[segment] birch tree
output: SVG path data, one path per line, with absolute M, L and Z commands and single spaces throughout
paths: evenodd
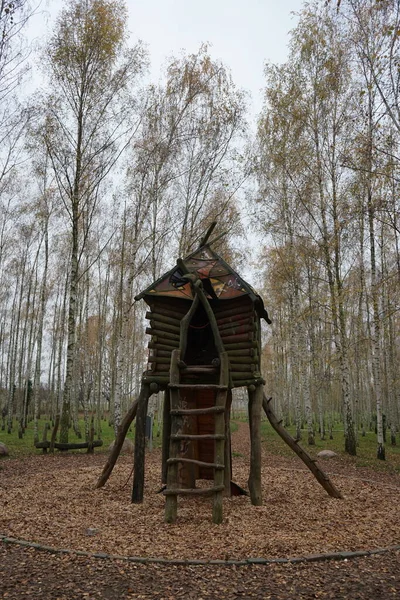
M 267 146 L 267 161 L 261 168 L 261 174 L 270 190 L 269 165 L 279 168 L 280 184 L 276 189 L 278 212 L 276 216 L 276 227 L 286 227 L 287 238 L 296 255 L 289 265 L 297 265 L 299 253 L 294 241 L 304 238 L 308 247 L 312 241 L 317 249 L 315 258 L 323 262 L 327 284 L 335 344 L 340 367 L 346 452 L 356 454 L 356 442 L 350 384 L 348 324 L 346 318 L 346 295 L 345 276 L 346 252 L 350 249 L 346 244 L 346 182 L 339 158 L 348 142 L 348 131 L 351 120 L 351 103 L 349 59 L 347 47 L 338 38 L 335 24 L 323 10 L 318 11 L 315 6 L 304 9 L 298 26 L 293 32 L 290 60 L 283 68 L 268 69 L 267 101 L 273 108 L 273 121 L 267 112 L 266 122 L 271 122 Z M 299 282 L 293 298 L 294 306 L 299 306 Z M 304 339 L 303 326 L 299 330 L 300 339 Z
M 42 135 L 51 161 L 60 194 L 70 221 L 71 260 L 69 277 L 67 358 L 63 394 L 60 440 L 67 441 L 74 367 L 77 318 L 77 288 L 80 275 L 80 262 L 88 234 L 99 200 L 99 190 L 132 135 L 134 124 L 132 112 L 133 104 L 130 94 L 131 85 L 144 68 L 145 54 L 140 44 L 129 50 L 126 45 L 126 7 L 122 1 L 114 2 L 107 0 L 70 0 L 62 12 L 56 24 L 55 31 L 46 47 L 45 63 L 51 76 L 53 93 L 46 103 L 46 120 Z M 86 214 L 84 230 L 83 215 Z

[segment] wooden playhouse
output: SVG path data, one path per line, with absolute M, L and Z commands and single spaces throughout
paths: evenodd
M 341 496 L 326 476 L 278 423 L 263 393 L 264 380 L 261 375 L 261 320 L 270 321 L 260 296 L 211 248 L 212 242 L 208 242 L 209 231 L 198 249 L 184 259 L 178 259 L 176 266 L 144 290 L 135 299 L 144 299 L 150 309 L 145 316 L 150 322 L 146 331 L 150 336 L 148 366 L 143 375 L 140 395 L 124 419 L 113 453 L 106 464 L 96 487 L 101 487 L 109 477 L 130 424 L 136 415 L 134 471 L 132 502 L 143 501 L 145 454 L 145 425 L 149 396 L 164 390 L 162 453 L 162 471 L 163 493 L 166 497 L 165 520 L 170 523 L 176 521 L 178 495 L 211 495 L 213 499 L 213 522 L 222 522 L 222 499 L 239 489 L 232 481 L 230 414 L 233 388 L 246 387 L 248 394 L 248 401 L 251 449 L 248 485 L 252 504 L 262 505 L 261 486 L 261 413 L 263 408 L 274 427 L 306 464 L 331 495 Z
M 213 520 L 220 523 L 222 517 L 222 495 L 230 495 L 232 486 L 230 431 L 230 411 L 233 388 L 245 386 L 249 391 L 250 413 L 254 420 L 252 431 L 252 463 L 249 481 L 251 499 L 254 504 L 261 504 L 260 466 L 261 462 L 259 432 L 263 381 L 260 370 L 261 336 L 260 319 L 269 320 L 260 297 L 204 240 L 198 249 L 183 260 L 179 259 L 176 266 L 142 292 L 135 300 L 144 299 L 150 310 L 145 314 L 151 325 L 145 331 L 150 335 L 148 367 L 142 379 L 149 389 L 165 390 L 163 422 L 163 454 L 162 465 L 166 499 L 166 521 L 175 521 L 178 495 L 212 494 L 214 498 Z M 213 485 L 207 488 L 195 486 L 198 479 L 213 481 Z M 137 492 L 134 482 L 133 500 Z

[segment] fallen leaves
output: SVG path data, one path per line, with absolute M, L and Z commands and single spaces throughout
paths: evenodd
M 170 525 L 164 523 L 164 496 L 155 493 L 160 487 L 161 453 L 156 451 L 146 456 L 146 480 L 144 501 L 142 505 L 131 504 L 129 486 L 122 488 L 131 469 L 131 458 L 121 457 L 108 484 L 100 490 L 93 489 L 105 456 L 71 455 L 32 458 L 22 461 L 7 461 L 0 485 L 0 504 L 5 507 L 0 516 L 0 531 L 5 534 L 52 546 L 110 554 L 185 559 L 219 559 L 268 558 L 382 547 L 397 543 L 400 538 L 400 525 L 397 506 L 393 499 L 393 485 L 400 482 L 390 477 L 391 487 L 385 487 L 385 481 L 363 481 L 348 477 L 346 473 L 335 477 L 335 483 L 345 495 L 343 500 L 329 498 L 309 472 L 301 468 L 301 464 L 263 453 L 263 507 L 252 506 L 249 498 L 242 496 L 224 500 L 224 522 L 220 525 L 212 524 L 212 500 L 203 498 L 179 498 L 178 523 Z M 246 424 L 242 424 L 233 436 L 233 448 L 240 450 L 241 455 L 234 458 L 233 475 L 236 482 L 245 488 L 248 476 L 248 430 Z M 334 468 L 341 469 L 339 461 Z

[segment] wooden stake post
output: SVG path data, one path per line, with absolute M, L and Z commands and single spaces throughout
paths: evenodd
M 251 448 L 250 461 L 250 472 L 248 481 L 248 485 L 252 504 L 257 506 L 262 505 L 261 476 L 261 416 L 263 393 L 263 385 L 253 386 L 248 387 L 249 403 L 249 415 L 250 437 Z
M 144 485 L 145 463 L 146 431 L 146 421 L 148 402 L 151 393 L 148 386 L 146 386 L 147 393 L 143 393 L 139 397 L 136 419 L 135 439 L 134 462 L 134 474 L 132 496 L 132 503 L 141 503 L 143 500 Z

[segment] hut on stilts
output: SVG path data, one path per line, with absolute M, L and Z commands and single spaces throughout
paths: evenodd
M 166 497 L 165 519 L 168 523 L 177 519 L 178 496 L 210 495 L 213 499 L 213 522 L 220 523 L 223 517 L 223 498 L 240 489 L 232 481 L 230 418 L 232 389 L 242 387 L 247 388 L 251 447 L 248 485 L 252 504 L 262 505 L 261 476 L 261 414 L 264 409 L 272 425 L 307 465 L 330 495 L 341 498 L 340 493 L 316 464 L 278 422 L 265 395 L 260 363 L 261 349 L 261 320 L 271 323 L 261 298 L 212 248 L 213 242 L 209 240 L 213 225 L 201 242 L 198 249 L 184 259 L 178 259 L 176 266 L 138 295 L 135 300 L 144 299 L 150 309 L 145 316 L 151 322 L 145 333 L 150 334 L 148 368 L 143 374 L 140 394 L 123 421 L 114 448 L 97 483 L 100 488 L 109 477 L 130 424 L 136 415 L 136 426 L 132 501 L 139 504 L 143 499 L 145 468 L 145 426 L 149 396 L 164 390 L 162 453 L 162 471 L 163 493 Z M 209 487 L 195 485 L 198 480 L 211 480 Z

